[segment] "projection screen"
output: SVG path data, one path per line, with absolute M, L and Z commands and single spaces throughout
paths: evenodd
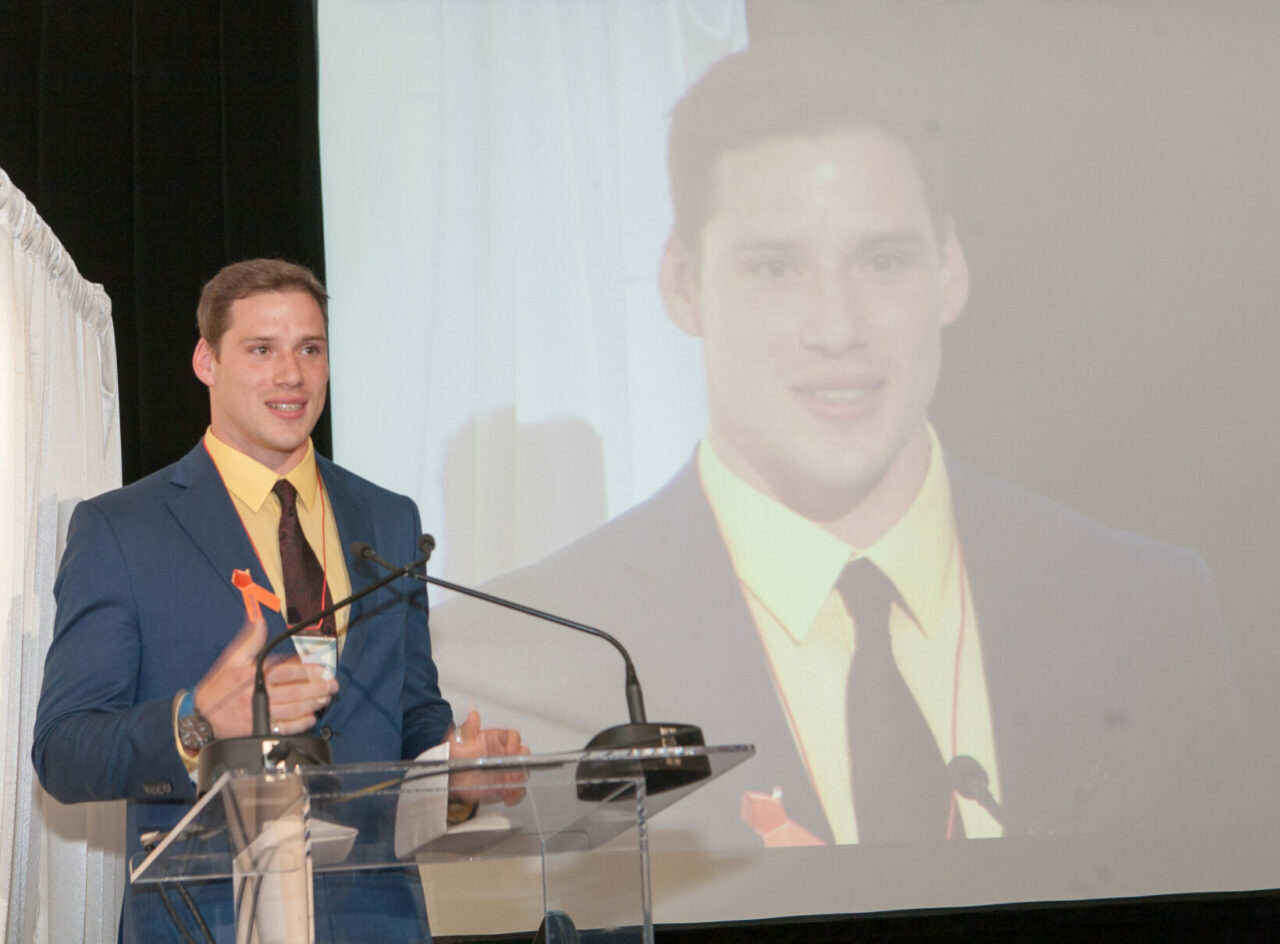
M 1280 18 L 1271 4 L 1034 2 L 865 2 L 320 0 L 320 102 L 335 459 L 416 501 L 439 545 L 432 571 L 611 631 L 633 651 L 653 719 L 701 724 L 710 744 L 755 744 L 756 758 L 652 824 L 656 918 L 663 923 L 1280 886 L 1274 790 L 1280 771 L 1277 713 L 1280 427 L 1276 379 L 1280 116 L 1271 101 Z M 432 635 L 443 687 L 458 715 L 475 706 L 488 724 L 517 727 L 535 751 L 573 750 L 625 716 L 620 660 L 598 641 L 445 596 L 432 597 Z M 849 557 L 866 557 L 889 576 L 891 649 L 941 756 L 949 793 L 970 757 L 991 798 L 948 800 L 943 834 L 873 833 L 863 792 L 890 763 L 859 771 L 856 653 L 872 651 L 856 604 L 835 585 Z M 804 50 L 824 46 L 794 76 L 826 69 L 832 98 L 860 83 L 871 111 L 826 115 L 822 83 L 789 104 L 787 80 L 735 77 L 685 109 L 693 181 L 675 237 L 666 155 L 674 105 L 709 67 L 740 49 Z

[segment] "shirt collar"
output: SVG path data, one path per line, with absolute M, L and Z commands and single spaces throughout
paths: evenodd
M 697 457 L 699 476 L 740 581 L 771 613 L 795 640 L 803 639 L 837 578 L 856 550 L 821 527 L 747 484 L 723 463 L 708 440 L 702 440 Z
M 927 634 L 937 625 L 957 547 L 953 506 L 945 460 L 935 432 L 930 425 L 930 460 L 928 470 L 919 492 L 902 517 L 864 552 L 891 580 L 923 632 Z
M 924 632 L 936 624 L 955 547 L 955 529 L 948 475 L 936 435 L 930 426 L 930 464 L 919 493 L 900 520 L 867 549 L 861 551 L 832 535 L 822 526 L 802 516 L 750 486 L 726 466 L 705 438 L 700 446 L 696 460 L 702 484 L 740 581 L 771 613 L 794 640 L 799 641 L 807 634 L 846 563 L 860 556 L 868 557 L 888 575 Z
M 260 511 L 276 483 L 281 477 L 276 472 L 217 438 L 210 428 L 205 434 L 204 443 L 229 492 L 241 501 L 255 514 Z M 317 497 L 319 480 L 313 445 L 309 439 L 306 453 L 298 465 L 283 477 L 293 485 L 304 508 L 309 510 Z

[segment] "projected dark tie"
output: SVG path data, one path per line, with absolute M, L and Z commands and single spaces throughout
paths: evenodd
M 847 711 L 853 794 L 859 841 L 879 842 L 946 838 L 951 798 L 945 763 L 921 710 L 898 669 L 892 653 L 889 630 L 889 608 L 898 595 L 889 578 L 869 560 L 861 559 L 848 564 L 835 585 L 855 623 L 855 653 L 849 676 Z M 957 835 L 963 834 L 957 817 Z
M 272 489 L 280 500 L 281 512 L 278 534 L 283 574 L 284 590 L 287 606 L 286 621 L 291 624 L 315 614 L 332 602 L 321 565 L 304 535 L 298 518 L 296 502 L 297 492 L 289 482 L 281 478 Z M 301 634 L 336 636 L 336 625 L 333 616 L 328 616 L 320 626 L 307 628 Z

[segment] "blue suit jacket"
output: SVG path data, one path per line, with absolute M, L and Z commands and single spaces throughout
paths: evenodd
M 180 461 L 131 485 L 79 504 L 73 514 L 55 588 L 57 613 L 35 725 L 33 761 L 44 788 L 62 802 L 127 798 L 129 857 L 140 851 L 139 834 L 173 825 L 194 799 L 194 789 L 174 743 L 171 706 L 177 690 L 193 688 L 244 624 L 243 597 L 230 581 L 232 570 L 248 568 L 259 585 L 270 585 L 220 476 L 201 444 Z M 339 694 L 318 722 L 320 734 L 330 740 L 336 764 L 411 758 L 443 739 L 452 714 L 438 687 L 421 584 L 398 581 L 354 604 L 338 668 Z M 412 500 L 386 491 L 317 456 L 343 547 L 363 539 L 393 561 L 414 559 L 421 523 Z M 156 908 L 131 899 L 154 899 L 129 888 L 124 921 L 134 933 L 160 935 L 173 930 Z M 353 588 L 369 584 L 379 576 L 371 562 L 353 559 L 348 550 L 346 561 Z M 281 616 L 264 609 L 270 635 L 285 628 Z M 211 896 L 229 903 L 226 883 Z
M 1248 820 L 1253 794 L 1247 741 L 1226 651 L 1216 596 L 1206 567 L 1194 553 L 1103 526 L 947 457 L 953 496 L 980 631 L 1004 806 L 1023 824 L 1069 831 L 1183 830 Z M 742 792 L 781 789 L 787 815 L 829 842 L 832 836 L 774 689 L 771 669 L 692 462 L 655 496 L 542 562 L 499 578 L 485 589 L 607 629 L 630 649 L 643 683 L 650 718 L 699 724 L 711 744 L 754 743 L 757 756 L 655 819 L 654 828 L 713 836 L 716 845 L 759 845 L 738 814 Z M 538 669 L 555 667 L 551 645 L 575 647 L 555 676 L 563 714 L 602 728 L 621 701 L 621 676 L 603 647 L 550 635 L 557 630 L 517 624 L 494 629 L 506 617 L 469 599 L 440 606 L 435 619 L 450 682 L 465 676 L 447 665 L 453 642 L 476 634 L 509 652 L 533 686 Z M 504 671 L 491 659 L 469 697 Z

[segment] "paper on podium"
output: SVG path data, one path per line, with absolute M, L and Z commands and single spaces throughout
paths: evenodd
M 394 841 L 394 848 L 397 858 L 406 859 L 428 843 L 446 832 L 447 807 L 448 801 L 447 772 L 424 781 L 430 788 L 412 789 L 408 780 L 397 801 Z M 449 745 L 447 741 L 419 754 L 414 761 L 447 761 L 449 757 Z
M 353 827 L 327 822 L 313 816 L 309 822 L 312 863 L 318 867 L 325 867 L 341 863 L 349 856 L 357 838 L 358 830 Z

